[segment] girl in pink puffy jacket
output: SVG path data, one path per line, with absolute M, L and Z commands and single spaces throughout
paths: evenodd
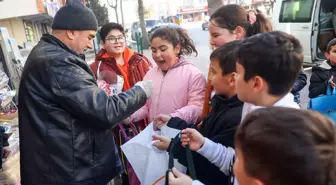
M 185 58 L 182 56 L 190 55 L 197 52 L 192 40 L 191 40 L 186 32 L 181 29 L 171 28 L 163 28 L 155 31 L 152 36 L 151 43 L 152 57 L 157 65 L 148 71 L 143 80 L 153 80 L 154 84 L 153 93 L 151 99 L 147 101 L 146 105 L 133 114 L 128 120 L 133 122 L 147 118 L 150 123 L 156 115 L 163 114 L 167 114 L 173 117 L 178 117 L 190 123 L 197 123 L 201 117 L 203 101 L 204 101 L 206 81 L 205 76 L 191 63 Z

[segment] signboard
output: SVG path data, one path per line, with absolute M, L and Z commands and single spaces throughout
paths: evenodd
M 56 2 L 47 2 L 47 11 L 49 16 L 54 17 L 56 13 L 60 8 L 59 4 Z
M 180 8 L 177 10 L 177 14 L 186 14 L 190 13 L 203 12 L 207 12 L 208 10 L 208 6 L 199 6 L 201 7 L 186 8 Z

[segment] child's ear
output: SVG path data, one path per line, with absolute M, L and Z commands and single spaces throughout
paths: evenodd
M 246 33 L 244 29 L 245 28 L 240 27 L 242 26 L 237 26 L 235 30 L 236 38 L 237 40 L 241 40 L 245 38 Z
M 181 46 L 179 43 L 174 49 L 174 51 L 176 55 L 177 57 L 180 52 L 181 50 Z
M 231 86 L 235 86 L 236 82 L 236 74 L 238 73 L 234 72 L 230 74 L 229 79 L 229 85 Z
M 264 80 L 259 76 L 255 76 L 254 79 L 254 87 L 253 87 L 255 92 L 260 92 L 264 89 L 266 84 Z
M 102 39 L 100 42 L 100 45 L 103 49 L 104 47 L 104 43 Z
M 325 57 L 329 60 L 330 58 L 330 56 L 328 52 L 324 52 Z

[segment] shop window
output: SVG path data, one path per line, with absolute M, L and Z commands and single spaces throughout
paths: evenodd
M 25 29 L 26 37 L 28 42 L 33 42 L 35 41 L 34 32 L 33 24 L 29 23 L 25 23 Z

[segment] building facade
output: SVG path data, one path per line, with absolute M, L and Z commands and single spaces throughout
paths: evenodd
M 29 47 L 35 45 L 43 34 L 50 33 L 51 29 L 51 25 L 53 18 L 60 7 L 64 5 L 65 0 L 4 0 L 0 2 L 0 27 L 6 27 L 9 33 L 10 37 L 15 38 L 17 43 L 21 47 Z

